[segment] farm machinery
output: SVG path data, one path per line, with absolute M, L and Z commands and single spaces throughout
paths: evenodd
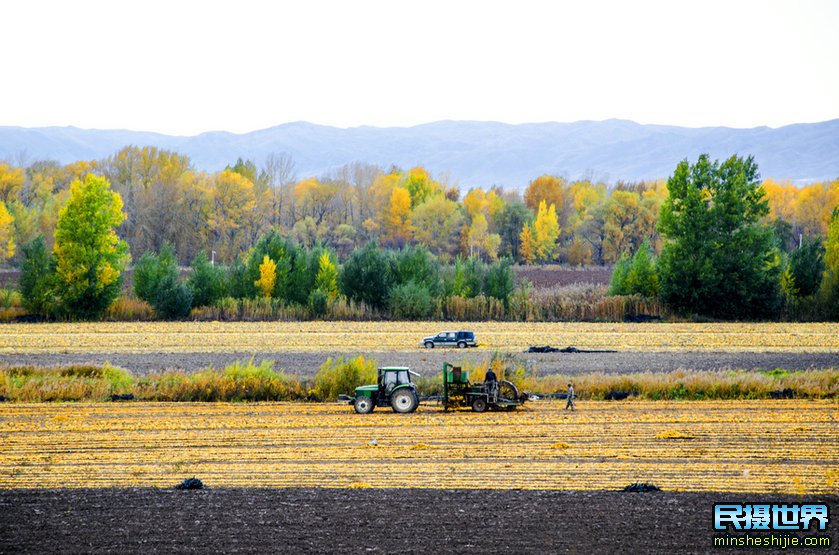
M 468 372 L 445 362 L 443 368 L 443 397 L 437 396 L 424 399 L 441 401 L 446 412 L 451 408 L 470 407 L 476 412 L 484 412 L 488 410 L 513 410 L 527 399 L 527 394 L 520 395 L 515 385 L 511 382 L 504 380 L 475 383 L 469 381 Z M 411 376 L 420 376 L 406 367 L 385 367 L 378 369 L 378 383 L 356 387 L 354 397 L 341 395 L 340 399 L 352 405 L 358 414 L 369 414 L 377 407 L 390 407 L 397 413 L 413 413 L 419 405 L 420 397 Z
M 474 412 L 484 412 L 490 409 L 497 410 L 513 410 L 524 403 L 528 396 L 520 393 L 512 382 L 502 380 L 479 383 L 473 383 L 469 381 L 468 372 L 460 368 L 444 362 L 443 369 L 443 391 L 442 404 L 447 412 L 450 408 L 471 407 Z
M 404 367 L 387 367 L 378 369 L 378 378 L 376 384 L 359 386 L 355 390 L 355 397 L 348 402 L 354 406 L 355 411 L 360 414 L 367 414 L 371 412 L 377 407 L 385 407 L 390 406 L 396 413 L 409 413 L 415 411 L 419 403 L 419 397 L 416 387 L 411 378 L 419 375 Z

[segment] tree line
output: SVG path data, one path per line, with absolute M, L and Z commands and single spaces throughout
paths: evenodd
M 420 317 L 445 298 L 481 295 L 507 303 L 513 289 L 507 285 L 510 263 L 616 263 L 611 292 L 657 298 L 677 311 L 727 318 L 773 317 L 786 307 L 808 308 L 812 314 L 832 314 L 831 280 L 835 273 L 835 208 L 839 203 L 839 180 L 801 187 L 769 180 L 761 182 L 754 159 L 734 157 L 721 163 L 702 155 L 695 164 L 683 161 L 668 180 L 607 185 L 543 175 L 530 182 L 522 194 L 497 187 L 471 189 L 465 194 L 419 167 L 405 171 L 352 163 L 322 178 L 295 179 L 293 161 L 285 155 L 269 157 L 262 167 L 241 159 L 219 173 L 197 172 L 183 155 L 150 147 L 127 147 L 105 160 L 66 165 L 40 161 L 23 168 L 0 163 L 0 259 L 12 259 L 31 277 L 33 268 L 52 276 L 52 285 L 82 280 L 87 286 L 55 296 L 56 287 L 22 281 L 21 290 L 53 292 L 30 304 L 36 312 L 85 316 L 81 307 L 102 313 L 89 289 L 118 289 L 118 269 L 135 260 L 135 293 L 165 314 L 177 315 L 188 309 L 161 306 L 158 297 L 181 307 L 210 305 L 221 298 L 281 300 L 317 312 L 339 297 L 399 316 Z M 367 287 L 356 295 L 347 279 L 362 256 L 378 269 L 363 279 L 385 278 L 387 287 Z M 90 245 L 79 234 L 97 234 L 88 215 L 102 213 L 111 218 L 96 225 L 114 228 Z M 439 271 L 429 281 L 397 270 L 411 259 L 415 273 L 423 271 L 418 259 Z M 91 260 L 90 250 L 106 245 L 113 250 L 103 267 Z M 183 282 L 177 269 L 191 263 L 191 281 Z M 84 195 L 99 199 L 95 210 Z M 108 191 L 95 195 L 87 190 L 96 187 Z M 157 284 L 145 291 L 144 281 Z
M 21 261 L 14 245 L 23 245 L 43 234 L 50 249 L 59 211 L 68 198 L 70 184 L 90 173 L 106 177 L 123 201 L 126 217 L 117 229 L 135 260 L 148 251 L 159 252 L 165 242 L 171 245 L 179 263 L 187 265 L 202 251 L 226 263 L 253 247 L 260 236 L 275 227 L 297 243 L 310 248 L 317 244 L 331 248 L 341 260 L 371 240 L 388 249 L 421 244 L 446 262 L 461 256 L 491 261 L 506 257 L 521 263 L 615 264 L 624 253 L 634 254 L 646 240 L 657 255 L 663 246 L 657 225 L 660 209 L 669 194 L 665 180 L 604 184 L 547 175 L 534 178 L 522 192 L 494 186 L 474 187 L 465 192 L 419 167 L 406 170 L 353 163 L 318 178 L 297 179 L 293 160 L 286 154 L 271 155 L 260 165 L 241 158 L 221 172 L 209 173 L 196 170 L 187 156 L 158 148 L 128 146 L 102 161 L 80 161 L 65 166 L 43 160 L 22 167 L 0 162 L 0 260 Z M 774 226 L 786 252 L 792 252 L 803 238 L 825 237 L 832 208 L 839 203 L 839 180 L 801 187 L 768 179 L 762 184 L 770 207 L 763 220 Z

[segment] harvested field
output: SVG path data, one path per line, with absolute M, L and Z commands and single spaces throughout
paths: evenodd
M 652 482 L 667 491 L 820 494 L 835 492 L 839 483 L 839 405 L 834 401 L 779 401 L 655 402 L 581 402 L 577 412 L 564 411 L 561 403 L 537 402 L 517 412 L 475 414 L 470 411 L 445 413 L 435 406 L 423 406 L 417 413 L 402 416 L 380 409 L 368 416 L 357 415 L 345 404 L 156 404 L 0 404 L 0 489 L 58 488 L 171 487 L 189 475 L 201 478 L 208 487 L 435 488 L 451 489 L 616 490 L 635 482 Z
M 574 346 L 583 349 L 602 349 L 629 352 L 758 352 L 839 353 L 839 323 L 679 324 L 509 323 L 490 322 L 472 323 L 434 322 L 294 322 L 226 323 L 212 322 L 27 324 L 9 324 L 1 326 L 0 353 L 172 353 L 380 351 L 385 352 L 421 350 L 420 339 L 443 329 L 473 329 L 482 350 L 521 351 L 532 345 Z

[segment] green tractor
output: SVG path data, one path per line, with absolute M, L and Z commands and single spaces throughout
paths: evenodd
M 372 412 L 375 407 L 392 407 L 393 411 L 399 413 L 410 413 L 415 411 L 419 404 L 419 397 L 416 386 L 412 381 L 411 377 L 420 375 L 404 367 L 387 367 L 378 369 L 378 384 L 360 386 L 355 389 L 355 397 L 348 402 L 354 406 L 355 411 L 360 414 L 367 414 Z

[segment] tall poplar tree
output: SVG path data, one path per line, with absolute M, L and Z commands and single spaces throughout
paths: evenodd
M 771 230 L 760 221 L 769 211 L 764 191 L 760 186 L 758 168 L 752 157 L 744 158 L 733 156 L 722 163 L 710 161 L 708 155 L 702 154 L 693 166 L 687 160 L 681 161 L 667 183 L 669 196 L 661 207 L 659 228 L 666 241 L 658 262 L 661 298 L 678 311 L 728 319 L 772 317 L 779 309 L 780 257 Z
M 116 229 L 125 218 L 122 200 L 119 194 L 111 190 L 107 179 L 89 173 L 83 181 L 77 179 L 71 184 L 70 197 L 59 213 L 55 234 L 54 254 L 56 262 L 56 292 L 64 309 L 72 316 L 83 318 L 95 318 L 100 316 L 120 293 L 121 274 L 128 259 L 128 244 L 117 236 Z

